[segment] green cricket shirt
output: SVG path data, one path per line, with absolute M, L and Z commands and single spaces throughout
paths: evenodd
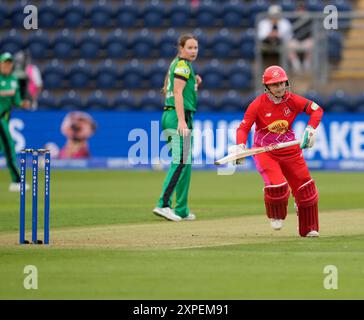
M 18 81 L 16 77 L 12 74 L 7 76 L 0 74 L 0 117 L 3 117 L 6 113 L 10 112 L 12 106 L 20 106 L 22 101 L 21 99 Z
M 186 81 L 186 84 L 184 88 L 183 93 L 184 109 L 189 110 L 195 112 L 197 107 L 197 85 L 196 76 L 192 67 L 191 62 L 185 59 L 177 57 L 171 62 L 168 73 L 168 79 L 165 100 L 165 106 L 170 106 L 175 107 L 175 102 L 173 88 L 174 90 L 174 79 L 177 78 Z

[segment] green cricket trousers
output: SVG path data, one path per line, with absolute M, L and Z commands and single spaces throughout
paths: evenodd
M 6 159 L 6 163 L 8 168 L 10 172 L 12 182 L 20 183 L 20 176 L 17 167 L 16 157 L 15 150 L 14 142 L 11 136 L 9 129 L 9 123 L 7 118 L 4 116 L 0 118 L 0 152 L 4 152 Z
M 162 192 L 159 200 L 158 207 L 172 207 L 172 198 L 175 190 L 176 194 L 176 201 L 174 210 L 177 215 L 183 218 L 189 215 L 188 200 L 188 196 L 190 184 L 192 164 L 192 135 L 185 137 L 180 136 L 177 132 L 178 120 L 177 114 L 174 108 L 167 107 L 162 116 L 162 127 L 170 145 L 173 161 L 168 172 L 163 184 Z M 188 127 L 192 134 L 193 124 L 193 119 L 194 113 L 188 110 L 185 110 L 185 119 Z

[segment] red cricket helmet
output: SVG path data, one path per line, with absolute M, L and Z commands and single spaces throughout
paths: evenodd
M 288 81 L 288 78 L 286 73 L 284 69 L 279 66 L 277 66 L 273 65 L 265 69 L 264 74 L 263 72 L 262 83 L 265 85 L 287 81 Z

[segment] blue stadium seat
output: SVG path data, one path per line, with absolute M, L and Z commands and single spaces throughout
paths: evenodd
M 138 9 L 138 5 L 132 1 L 131 0 L 127 0 L 117 9 L 115 17 L 117 26 L 121 28 L 130 28 L 135 27 L 136 24 L 138 19 L 139 14 Z
M 23 49 L 23 43 L 25 42 L 23 38 L 20 33 L 18 33 L 16 29 L 11 29 L 8 33 L 4 35 L 0 41 L 0 44 L 1 52 L 9 52 L 13 54 Z
M 362 92 L 354 98 L 353 109 L 354 112 L 360 113 L 364 113 L 364 92 Z
M 233 55 L 234 43 L 233 36 L 229 31 L 228 29 L 224 28 L 223 28 L 215 35 L 211 38 L 210 37 L 209 46 L 212 51 L 212 55 L 216 58 L 231 58 Z
M 27 46 L 30 52 L 32 58 L 38 59 L 42 59 L 46 57 L 48 48 L 50 47 L 50 40 L 47 34 L 42 31 L 42 29 L 38 29 L 30 34 L 28 39 Z
M 326 105 L 324 97 L 317 92 L 318 91 L 313 90 L 309 90 L 304 96 L 308 99 L 315 102 L 317 104 L 325 110 L 326 109 Z
M 234 90 L 230 90 L 220 98 L 220 108 L 222 111 L 229 112 L 238 112 L 238 111 L 242 112 L 243 110 L 243 98 Z
M 132 47 L 133 57 L 138 58 L 147 58 L 152 56 L 152 52 L 155 46 L 155 42 L 156 42 L 153 34 L 147 29 L 142 29 L 139 33 L 135 34 L 133 39 L 132 40 Z
M 102 39 L 100 35 L 94 30 L 96 29 L 89 29 L 86 33 L 82 34 L 80 40 L 79 39 L 78 44 L 80 55 L 80 57 L 84 59 L 92 59 L 97 57 L 100 53 L 100 51 L 102 47 Z
M 278 3 L 281 7 L 283 12 L 294 12 L 296 10 L 297 6 L 297 2 L 293 0 L 282 0 Z
M 163 58 L 170 58 L 175 57 L 178 51 L 177 46 L 178 39 L 179 35 L 177 31 L 174 29 L 169 29 L 165 32 L 161 34 L 159 40 L 157 44 L 157 48 L 159 48 L 159 56 Z
M 324 4 L 322 0 L 306 0 L 306 7 L 307 11 L 316 12 L 323 12 L 324 8 Z
M 256 97 L 262 93 L 259 89 L 258 91 L 254 92 L 251 93 L 244 97 L 243 98 L 242 105 L 242 109 L 245 110 L 247 109 L 250 104 Z
M 86 17 L 86 8 L 82 2 L 78 0 L 73 0 L 72 2 L 67 5 L 64 9 L 63 14 L 64 27 L 67 28 L 74 28 L 81 27 L 84 23 L 84 21 Z
M 343 36 L 340 31 L 336 30 L 328 33 L 328 56 L 330 61 L 335 63 L 341 60 L 342 54 Z
M 249 9 L 249 26 L 250 28 L 254 28 L 255 27 L 255 23 L 256 17 L 259 13 L 265 13 L 267 12 L 270 5 L 270 3 L 266 0 L 257 0 L 252 2 L 251 3 Z
M 201 76 L 203 80 L 203 88 L 210 89 L 214 89 L 223 88 L 224 72 L 225 67 L 222 65 L 220 63 L 217 59 L 214 59 L 210 62 L 206 63 L 204 67 L 201 70 Z
M 147 93 L 142 96 L 139 103 L 139 107 L 141 110 L 148 111 L 155 111 L 162 110 L 163 108 L 163 97 L 161 93 L 159 91 L 149 90 Z
M 163 87 L 166 74 L 168 70 L 169 65 L 165 60 L 161 59 L 160 59 L 156 62 L 158 63 L 153 63 L 147 73 L 147 78 L 149 81 L 149 87 L 152 88 L 157 89 L 157 88 L 161 89 Z
M 70 67 L 67 77 L 69 80 L 70 88 L 87 88 L 89 85 L 90 81 L 92 78 L 92 70 L 89 64 L 86 63 L 85 60 L 82 59 Z
M 91 23 L 91 27 L 94 28 L 100 28 L 109 27 L 111 24 L 113 15 L 112 8 L 105 0 L 100 0 L 93 6 L 92 6 L 90 10 L 88 15 Z
M 106 54 L 108 58 L 122 58 L 126 57 L 128 45 L 128 40 L 126 34 L 120 29 L 116 29 L 110 34 L 108 36 L 105 41 L 104 46 L 105 51 L 106 49 Z
M 125 111 L 131 111 L 136 109 L 137 107 L 134 96 L 127 90 L 124 90 L 116 96 L 113 102 L 113 108 L 114 110 Z
M 337 113 L 343 113 L 350 112 L 353 108 L 353 98 L 342 90 L 336 90 L 332 95 L 327 98 L 326 107 L 329 111 Z
M 63 29 L 63 30 L 56 34 L 53 41 L 53 54 L 56 58 L 63 59 L 68 59 L 72 57 L 74 52 L 76 41 L 74 34 L 72 33 L 67 29 Z
M 192 18 L 191 8 L 189 4 L 189 1 L 184 0 L 180 0 L 176 3 L 173 3 L 170 7 L 167 15 L 169 19 L 169 25 L 174 28 L 179 27 L 184 27 L 188 26 Z
M 199 112 L 202 111 L 213 111 L 217 108 L 216 97 L 212 94 L 211 94 L 210 90 L 203 90 L 199 93 L 198 97 L 198 101 L 197 106 Z
M 8 13 L 7 7 L 4 4 L 0 3 L 0 27 L 2 27 L 5 23 Z
M 144 74 L 144 66 L 140 64 L 138 60 L 137 59 L 133 59 L 132 61 L 124 66 L 121 74 L 122 86 L 127 89 L 132 89 L 143 88 Z
M 48 64 L 44 66 L 42 73 L 44 87 L 47 89 L 61 88 L 63 86 L 63 82 L 65 78 L 65 68 L 63 64 L 56 59 L 54 59 Z
M 193 31 L 193 35 L 197 38 L 198 42 L 198 46 L 199 52 L 198 50 L 198 55 L 200 58 L 205 57 L 206 53 L 206 52 L 208 49 L 208 37 L 206 33 L 202 30 L 199 28 L 198 28 Z
M 38 110 L 53 110 L 57 108 L 57 105 L 55 97 L 47 90 L 42 90 L 38 98 Z
M 249 60 L 254 60 L 256 55 L 255 52 L 255 30 L 250 28 L 243 32 L 242 32 L 237 41 L 237 44 L 239 55 L 241 58 Z
M 205 0 L 207 1 L 202 1 L 196 8 L 194 13 L 196 21 L 196 23 L 200 28 L 213 27 L 216 25 L 216 22 L 220 12 L 219 11 L 219 6 L 218 6 L 212 1 L 211 1 Z
M 71 90 L 66 92 L 63 96 L 61 96 L 58 104 L 58 108 L 64 110 L 79 110 L 83 109 L 83 103 L 82 98 L 73 90 Z
M 142 10 L 141 15 L 141 17 L 143 21 L 143 26 L 149 28 L 151 28 L 162 27 L 165 13 L 164 9 L 164 5 L 159 2 L 159 0 L 152 0 L 151 2 L 146 4 Z
M 245 18 L 245 4 L 242 3 L 238 0 L 232 0 L 228 2 L 223 4 L 222 14 L 223 26 L 226 28 L 234 28 L 241 27 Z
M 96 92 L 91 93 L 87 100 L 85 107 L 88 109 L 95 110 L 105 110 L 109 108 L 109 102 L 107 98 L 102 91 L 98 90 L 94 91 Z
M 55 2 L 54 0 L 47 0 L 46 2 L 41 4 L 39 8 L 38 14 L 38 18 L 39 28 L 53 28 L 57 26 L 59 21 L 60 16 L 61 18 L 61 13 L 59 7 Z
M 11 27 L 14 28 L 24 28 L 24 20 L 26 16 L 26 15 L 24 12 L 24 7 L 28 4 L 24 0 L 19 3 L 14 2 L 16 3 L 15 4 L 10 10 L 9 19 L 10 17 L 11 23 Z
M 233 89 L 248 89 L 252 87 L 253 83 L 253 78 L 251 65 L 246 62 L 243 60 L 238 60 L 238 61 L 232 64 L 229 69 L 228 74 L 229 87 Z
M 110 59 L 106 59 L 108 60 L 103 61 L 97 68 L 95 72 L 96 87 L 99 88 L 106 89 L 110 88 L 114 88 L 117 86 L 118 74 L 118 68 Z
M 350 27 L 351 20 L 350 18 L 342 17 L 342 13 L 344 13 L 344 14 L 349 12 L 352 11 L 352 4 L 347 0 L 333 0 L 335 1 L 330 1 L 330 4 L 335 6 L 337 8 L 338 14 L 338 28 L 341 29 L 345 29 L 349 27 Z

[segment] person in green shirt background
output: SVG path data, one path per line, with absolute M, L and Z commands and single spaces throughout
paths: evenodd
M 163 91 L 165 98 L 164 111 L 162 117 L 162 127 L 167 137 L 171 147 L 173 160 L 164 182 L 161 195 L 157 205 L 154 209 L 153 213 L 166 219 L 172 221 L 195 220 L 196 216 L 190 210 L 188 206 L 188 196 L 190 184 L 192 162 L 192 138 L 193 120 L 197 105 L 197 93 L 198 87 L 202 81 L 201 77 L 195 74 L 191 63 L 196 60 L 198 53 L 198 40 L 191 34 L 181 35 L 178 41 L 178 55 L 171 63 L 165 78 Z M 176 192 L 176 201 L 174 209 L 172 209 L 172 197 L 174 192 Z
M 21 108 L 30 109 L 30 102 L 27 100 L 22 100 L 20 95 L 18 79 L 12 74 L 13 68 L 13 56 L 7 52 L 0 55 L 0 152 L 5 154 L 7 166 L 10 172 L 11 178 L 11 182 L 9 187 L 9 191 L 18 192 L 20 191 L 20 176 L 18 170 L 15 149 L 15 145 L 9 130 L 9 123 L 12 106 L 23 107 Z M 28 184 L 25 189 L 29 189 Z

